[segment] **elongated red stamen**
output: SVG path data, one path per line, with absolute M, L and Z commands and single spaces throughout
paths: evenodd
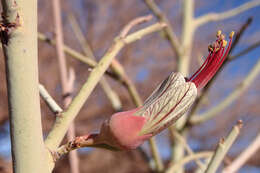
M 217 36 L 218 38 L 215 43 L 211 48 L 213 47 L 213 50 L 210 50 L 209 54 L 207 58 L 200 68 L 187 80 L 192 82 L 196 85 L 197 89 L 201 89 L 208 83 L 218 70 L 220 68 L 227 56 L 231 47 L 233 33 L 232 31 L 229 38 L 230 38 L 229 42 L 228 47 L 225 52 L 225 48 L 226 42 L 223 35 L 219 35 Z

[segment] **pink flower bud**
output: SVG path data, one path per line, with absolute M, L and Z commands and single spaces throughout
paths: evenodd
M 196 86 L 191 82 L 186 82 L 184 77 L 179 73 L 172 73 L 167 79 L 163 81 L 160 85 L 145 102 L 143 106 L 139 108 L 124 112 L 120 112 L 113 115 L 108 122 L 107 120 L 103 125 L 101 132 L 104 142 L 109 145 L 117 148 L 124 149 L 133 149 L 141 145 L 144 141 L 158 133 L 169 126 L 174 122 L 182 115 L 186 112 L 196 98 L 197 92 Z
M 145 102 L 143 106 L 129 111 L 116 113 L 107 121 L 103 123 L 99 137 L 99 141 L 119 149 L 134 149 L 140 145 L 149 138 L 157 134 L 177 121 L 190 107 L 193 103 L 197 95 L 197 90 L 203 88 L 214 75 L 223 63 L 229 51 L 231 44 L 233 33 L 231 33 L 230 40 L 227 50 L 225 52 L 225 47 L 227 43 L 219 30 L 217 36 L 217 40 L 213 45 L 209 46 L 209 55 L 201 67 L 197 71 L 197 72 L 188 79 L 186 79 L 179 73 L 171 73 L 148 98 Z

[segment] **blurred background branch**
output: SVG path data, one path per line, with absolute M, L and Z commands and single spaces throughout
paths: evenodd
M 59 72 L 61 83 L 63 104 L 64 109 L 67 109 L 70 104 L 72 100 L 72 95 L 74 88 L 75 77 L 75 73 L 73 69 L 68 70 L 64 50 L 64 46 L 63 41 L 64 43 L 63 34 L 63 29 L 61 15 L 61 9 L 60 0 L 54 0 L 52 1 L 53 11 L 54 21 L 55 33 L 55 37 L 57 41 L 56 48 L 57 55 L 58 61 Z M 69 152 L 70 173 L 78 173 L 80 172 L 79 167 L 79 159 L 78 154 L 76 150 Z M 67 134 L 67 140 L 70 141 L 75 138 L 76 134 L 75 133 L 75 126 L 74 121 L 72 121 L 68 129 Z
M 233 17 L 245 11 L 260 5 L 260 1 L 258 0 L 252 0 L 240 6 L 230 10 L 220 13 L 212 13 L 206 14 L 197 18 L 195 21 L 195 26 L 198 27 L 205 24 L 206 23 L 216 21 L 223 20 L 228 18 Z
M 259 133 L 256 137 L 248 147 L 229 165 L 223 170 L 223 173 L 234 173 L 238 171 L 246 162 L 251 157 L 255 154 L 260 147 L 260 135 Z
M 226 139 L 221 139 L 219 143 L 217 148 L 216 149 L 214 154 L 211 159 L 210 163 L 209 163 L 207 168 L 205 172 L 206 173 L 215 173 L 220 165 L 225 156 L 234 142 L 238 136 L 243 125 L 241 120 L 239 120 L 237 124 L 234 126 L 229 134 Z

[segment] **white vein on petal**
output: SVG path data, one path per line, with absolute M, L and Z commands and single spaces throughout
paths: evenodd
M 195 100 L 197 93 L 197 89 L 194 83 L 190 82 L 185 82 L 185 78 L 179 73 L 171 73 L 156 89 L 151 95 L 145 102 L 144 106 L 133 115 L 146 117 L 147 121 L 144 126 L 142 130 L 141 134 L 147 134 L 151 133 L 154 134 L 158 133 L 167 126 L 168 126 L 179 118 L 183 114 L 185 113 Z M 161 120 L 166 114 L 168 116 Z M 173 111 L 170 113 L 171 109 Z

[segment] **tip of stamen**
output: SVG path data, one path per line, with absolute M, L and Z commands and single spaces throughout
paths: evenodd
M 236 32 L 232 31 L 229 36 L 230 40 L 234 35 L 235 33 Z
M 221 35 L 222 31 L 220 30 L 218 30 L 216 36 L 219 37 Z
M 225 47 L 227 45 L 227 41 L 225 40 L 223 40 L 223 42 L 222 46 Z

